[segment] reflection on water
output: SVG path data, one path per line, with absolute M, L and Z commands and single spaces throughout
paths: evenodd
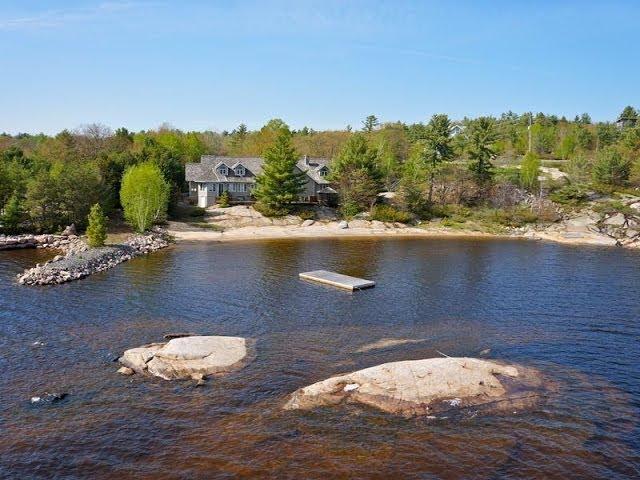
M 574 248 L 516 241 L 446 240 L 345 240 L 277 241 L 231 244 L 182 244 L 72 284 L 32 289 L 14 284 L 15 273 L 48 257 L 41 251 L 0 252 L 0 478 L 201 478 L 224 477 L 330 478 L 339 477 L 387 478 L 394 473 L 404 478 L 631 478 L 639 475 L 640 455 L 640 327 L 640 254 L 619 249 Z M 513 415 L 480 416 L 441 420 L 395 418 L 377 411 L 353 407 L 302 412 L 280 410 L 288 392 L 328 376 L 389 361 L 437 356 L 436 349 L 448 354 L 475 356 L 488 347 L 491 357 L 533 366 L 558 380 L 558 392 L 538 409 Z M 196 389 L 192 384 L 116 375 L 113 360 L 126 348 L 162 339 L 162 334 L 181 331 L 254 337 L 257 341 L 258 358 L 243 370 Z M 297 273 L 320 268 L 376 280 L 377 288 L 353 294 L 298 280 Z M 386 337 L 427 340 L 357 354 L 359 347 Z M 63 401 L 50 405 L 31 405 L 28 398 L 49 391 L 70 393 Z

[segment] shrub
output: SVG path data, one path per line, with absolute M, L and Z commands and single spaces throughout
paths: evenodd
M 153 223 L 164 219 L 166 215 L 170 189 L 159 168 L 153 163 L 147 162 L 128 168 L 123 177 L 120 195 L 125 218 L 138 232 L 143 232 L 151 227 Z
M 218 206 L 221 208 L 228 208 L 230 205 L 230 195 L 228 191 L 224 191 L 220 196 L 218 200 Z
M 589 193 L 585 186 L 581 185 L 577 185 L 569 184 L 553 192 L 550 196 L 551 200 L 557 203 L 567 205 L 578 205 L 588 200 Z
M 311 220 L 315 219 L 316 215 L 314 210 L 310 209 L 302 209 L 296 212 L 297 216 L 301 218 L 303 220 Z
M 266 217 L 280 217 L 284 216 L 288 214 L 288 209 L 284 208 L 275 208 L 269 205 L 259 201 L 254 204 L 254 209 Z
M 103 213 L 102 209 L 99 204 L 95 203 L 92 207 L 88 216 L 88 226 L 86 232 L 88 239 L 88 243 L 90 247 L 100 247 L 104 246 L 107 234 L 107 218 Z
M 410 213 L 398 209 L 392 206 L 388 205 L 377 205 L 373 207 L 371 214 L 371 219 L 385 222 L 393 222 L 408 223 L 412 221 L 412 217 Z
M 520 182 L 523 187 L 529 190 L 536 189 L 539 183 L 538 180 L 539 172 L 541 164 L 540 160 L 536 154 L 529 152 L 523 158 L 521 165 L 521 169 Z
M 607 185 L 613 185 L 617 186 L 622 185 L 629 179 L 631 168 L 631 164 L 630 160 L 623 158 L 619 151 L 612 147 L 608 147 L 599 154 L 593 169 L 593 177 L 595 182 Z
M 344 202 L 340 208 L 340 212 L 343 218 L 349 219 L 360 213 L 361 209 L 357 203 L 353 202 Z
M 520 227 L 529 223 L 535 223 L 538 218 L 537 214 L 527 207 L 513 207 L 515 208 L 495 209 L 486 209 L 479 212 L 480 219 L 489 222 L 498 224 L 507 227 Z

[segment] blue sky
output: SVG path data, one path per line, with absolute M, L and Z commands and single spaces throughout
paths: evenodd
M 0 131 L 51 133 L 93 122 L 136 130 L 153 128 L 165 122 L 186 130 L 229 130 L 243 122 L 253 129 L 278 116 L 297 129 L 305 125 L 318 129 L 344 128 L 348 123 L 357 127 L 366 115 L 374 113 L 383 121 L 424 121 L 437 112 L 457 118 L 513 111 L 540 111 L 573 117 L 576 113 L 589 112 L 595 120 L 612 120 L 627 103 L 640 107 L 640 29 L 640 2 L 634 1 L 365 1 L 161 1 L 130 0 L 94 1 L 0 0 Z

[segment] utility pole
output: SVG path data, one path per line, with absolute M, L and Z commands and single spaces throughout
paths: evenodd
M 530 112 L 529 116 L 528 135 L 528 152 L 531 153 L 532 151 L 532 130 L 531 132 L 532 126 L 532 113 Z

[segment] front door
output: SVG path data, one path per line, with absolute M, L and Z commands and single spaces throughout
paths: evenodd
M 223 185 L 224 184 L 220 183 L 218 185 L 218 196 L 222 195 L 223 191 Z

